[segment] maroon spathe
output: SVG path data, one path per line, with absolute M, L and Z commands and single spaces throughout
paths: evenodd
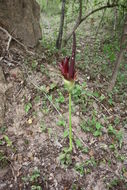
M 61 61 L 60 65 L 60 69 L 62 74 L 65 79 L 70 81 L 75 80 L 76 75 L 75 68 L 75 62 L 76 46 L 76 40 L 75 33 L 73 33 L 73 40 L 72 55 L 70 59 L 70 57 L 66 57 Z

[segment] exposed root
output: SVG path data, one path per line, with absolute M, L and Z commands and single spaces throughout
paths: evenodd
M 22 43 L 11 35 L 7 30 L 0 26 L 0 30 L 4 32 L 4 34 L 5 32 L 8 37 L 8 40 L 6 48 L 7 53 L 9 50 L 10 44 L 13 39 L 17 44 L 18 44 L 23 47 L 28 54 L 33 55 L 35 54 L 31 51 L 29 51 L 27 47 Z M 5 57 L 0 57 L 0 62 L 3 58 Z

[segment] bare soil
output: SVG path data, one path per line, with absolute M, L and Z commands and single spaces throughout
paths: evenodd
M 59 156 L 63 151 L 64 147 L 68 147 L 68 138 L 63 137 L 65 128 L 57 123 L 61 120 L 60 112 L 66 122 L 66 127 L 68 127 L 68 95 L 63 86 L 62 80 L 57 65 L 52 64 L 54 60 L 58 63 L 60 59 L 59 54 L 51 55 L 46 49 L 41 49 L 41 55 L 36 54 L 34 57 L 24 55 L 22 51 L 17 47 L 12 47 L 9 52 L 9 56 L 7 55 L 1 60 L 1 65 L 4 75 L 4 80 L 0 74 L 0 86 L 6 85 L 6 90 L 3 92 L 4 96 L 0 101 L 4 108 L 3 112 L 5 112 L 4 119 L 2 122 L 0 136 L 0 190 L 20 190 L 39 189 L 39 187 L 44 190 L 127 190 L 127 112 L 126 108 L 127 104 L 127 94 L 125 90 L 126 86 L 122 86 L 123 92 L 121 91 L 113 96 L 113 105 L 109 104 L 105 84 L 105 77 L 99 73 L 97 78 L 91 75 L 91 69 L 84 71 L 79 69 L 77 82 L 75 83 L 81 85 L 85 81 L 87 84 L 84 90 L 93 92 L 97 90 L 99 94 L 105 95 L 105 99 L 101 102 L 95 97 L 87 96 L 87 99 L 84 99 L 84 106 L 80 101 L 81 95 L 77 104 L 72 96 L 73 104 L 72 124 L 73 130 L 73 151 L 69 158 L 69 164 L 66 159 L 63 166 L 60 161 Z M 93 110 L 96 111 L 96 120 L 103 125 L 102 133 L 99 137 L 95 137 L 91 132 L 84 132 L 81 128 L 82 121 L 92 120 Z M 110 124 L 118 131 L 122 130 L 123 137 L 121 148 L 115 136 L 108 133 L 108 127 Z M 54 108 L 60 92 L 64 95 L 65 101 L 59 104 L 58 109 Z M 77 138 L 80 141 L 83 147 L 89 149 L 85 153 L 76 143 Z M 45 85 L 45 91 L 38 90 Z M 47 99 L 52 96 L 51 102 Z M 124 98 L 120 95 L 124 92 Z M 0 115 L 0 119 L 3 119 L 3 115 Z M 119 122 L 116 122 L 116 117 Z M 53 88 L 51 84 L 55 85 Z M 85 108 L 85 111 L 81 108 Z M 4 102 L 5 97 L 6 101 Z

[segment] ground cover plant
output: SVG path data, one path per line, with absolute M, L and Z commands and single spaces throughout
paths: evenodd
M 0 56 L 0 105 L 2 109 L 2 114 L 0 113 L 0 189 L 5 190 L 17 189 L 26 190 L 69 190 L 127 190 L 127 86 L 127 55 L 125 46 L 121 45 L 125 37 L 122 32 L 126 16 L 126 1 L 122 0 L 118 1 L 77 1 L 61 1 L 57 0 L 49 1 L 38 0 L 41 8 L 41 16 L 40 23 L 42 31 L 42 38 L 35 49 L 28 48 L 23 44 L 13 38 L 8 38 L 4 41 L 4 44 L 0 50 L 6 50 Z M 119 55 L 123 55 L 117 73 L 117 77 L 113 88 L 111 89 L 110 83 L 112 78 L 114 67 Z M 69 96 L 70 91 L 65 90 L 64 83 L 70 82 L 73 87 L 71 94 L 71 109 L 68 108 Z M 62 11 L 64 12 L 64 21 L 61 41 L 59 38 L 60 27 Z M 63 76 L 67 81 L 64 81 L 61 76 L 61 71 Z M 71 118 L 69 127 L 69 110 Z M 102 10 L 92 12 L 103 7 Z M 83 18 L 90 14 L 86 20 Z M 10 39 L 11 43 L 8 47 L 9 42 L 8 39 Z M 76 49 L 75 46 L 75 35 L 76 37 Z M 56 46 L 61 42 L 60 47 Z M 69 61 L 68 56 L 72 56 Z

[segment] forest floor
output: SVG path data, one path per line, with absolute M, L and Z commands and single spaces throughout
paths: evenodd
M 112 93 L 108 93 L 107 88 L 111 75 L 114 62 L 117 55 L 117 45 L 113 37 L 103 38 L 103 32 L 98 34 L 98 38 L 95 38 L 90 32 L 90 28 L 86 29 L 85 35 L 83 25 L 77 33 L 77 46 L 76 65 L 78 72 L 77 80 L 72 95 L 72 112 L 73 150 L 72 154 L 66 154 L 66 148 L 69 144 L 68 137 L 68 93 L 65 91 L 58 67 L 59 62 L 66 53 L 71 55 L 71 44 L 70 42 L 67 50 L 59 53 L 52 46 L 46 47 L 47 43 L 44 39 L 45 48 L 40 47 L 34 56 L 26 56 L 21 49 L 13 44 L 9 50 L 9 57 L 7 54 L 1 62 L 2 70 L 0 70 L 0 85 L 5 87 L 2 92 L 7 98 L 1 98 L 1 104 L 4 103 L 3 110 L 6 114 L 1 116 L 0 121 L 3 120 L 3 124 L 0 130 L 0 190 L 95 190 L 127 190 L 127 94 L 127 69 L 126 65 L 127 57 L 126 53 L 120 68 L 116 85 Z M 49 20 L 48 22 L 47 30 L 49 30 Z

